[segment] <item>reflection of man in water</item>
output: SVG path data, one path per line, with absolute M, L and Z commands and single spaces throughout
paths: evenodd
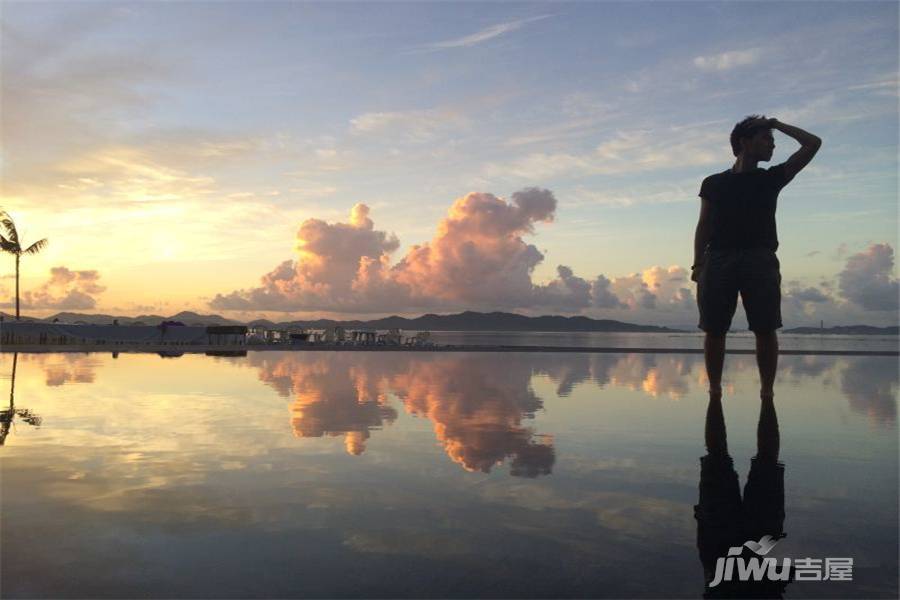
M 720 391 L 725 349 L 725 338 L 736 308 L 737 297 L 740 293 L 750 328 L 756 335 L 756 351 L 761 380 L 761 395 L 772 396 L 778 353 L 776 330 L 782 326 L 780 310 L 780 266 L 775 253 L 778 246 L 775 217 L 778 193 L 813 159 L 821 144 L 821 138 L 775 119 L 753 115 L 737 124 L 731 134 L 731 144 L 736 160 L 732 168 L 705 178 L 700 189 L 701 211 L 696 231 L 691 279 L 698 283 L 699 326 L 706 332 L 704 350 L 711 391 Z M 773 128 L 799 141 L 801 147 L 786 162 L 767 169 L 758 168 L 758 163 L 771 160 L 774 149 Z
M 748 540 L 759 540 L 767 534 L 776 540 L 783 537 L 784 509 L 784 465 L 778 461 L 780 441 L 776 410 L 772 396 L 762 396 L 757 435 L 758 454 L 753 458 L 742 498 L 740 493 L 738 477 L 728 452 L 726 432 L 720 394 L 710 394 L 705 431 L 707 455 L 701 458 L 701 472 L 699 488 L 699 501 L 694 510 L 697 523 L 697 545 L 704 572 L 705 587 L 704 598 L 781 598 L 789 581 L 769 581 L 724 581 L 711 588 L 718 558 L 726 556 L 730 547 L 740 547 Z M 742 555 L 746 558 L 754 556 L 751 550 L 745 548 Z

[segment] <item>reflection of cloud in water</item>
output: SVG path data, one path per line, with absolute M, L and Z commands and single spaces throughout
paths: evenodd
M 379 391 L 377 383 L 365 366 L 357 365 L 358 360 L 346 360 L 350 355 L 338 355 L 310 360 L 296 355 L 285 355 L 274 361 L 262 360 L 259 377 L 284 395 L 294 394 L 294 402 L 291 408 L 291 423 L 294 434 L 298 437 L 344 436 L 345 447 L 349 453 L 356 455 L 363 453 L 371 429 L 379 429 L 384 422 L 392 423 L 397 417 L 396 410 L 386 404 L 386 397 Z
M 512 360 L 502 368 L 475 355 L 412 355 L 396 353 L 329 353 L 323 357 L 289 353 L 277 355 L 260 353 L 247 359 L 260 370 L 259 377 L 283 395 L 294 397 L 291 423 L 296 436 L 343 435 L 348 452 L 358 454 L 363 452 L 371 431 L 396 418 L 396 411 L 388 405 L 387 395 L 392 392 L 402 401 L 407 412 L 431 420 L 437 437 L 452 460 L 467 470 L 487 472 L 507 459 L 511 459 L 510 469 L 513 475 L 531 477 L 550 473 L 555 459 L 552 439 L 538 435 L 520 423 L 542 408 L 542 402 L 531 389 L 532 366 L 529 361 Z
M 847 397 L 852 410 L 868 416 L 871 423 L 881 425 L 891 425 L 896 421 L 898 384 L 898 364 L 894 358 L 882 359 L 866 357 L 847 358 L 847 365 L 841 374 L 841 389 Z
M 692 372 L 696 365 L 702 365 L 702 358 L 697 355 L 613 354 L 584 354 L 570 355 L 541 355 L 535 359 L 534 373 L 544 374 L 557 384 L 557 393 L 561 396 L 568 396 L 576 385 L 589 380 L 601 387 L 610 384 L 635 391 L 642 391 L 654 397 L 665 396 L 674 399 L 682 398 L 688 391 Z
M 450 458 L 467 470 L 487 472 L 507 458 L 512 458 L 511 473 L 518 476 L 533 477 L 550 473 L 555 459 L 552 439 L 534 435 L 532 430 L 521 425 L 523 418 L 531 418 L 543 405 L 530 386 L 532 370 L 528 362 L 519 360 L 509 362 L 500 369 L 488 365 L 478 356 L 450 356 L 437 360 L 409 362 L 406 373 L 399 373 L 391 378 L 391 388 L 403 401 L 408 412 L 430 419 L 434 424 L 435 433 Z
M 71 353 L 37 353 L 20 355 L 29 363 L 36 363 L 44 372 L 46 386 L 55 387 L 70 383 L 93 383 L 95 379 L 95 372 L 100 363 L 97 358 L 87 354 Z
M 815 378 L 826 374 L 834 370 L 838 363 L 833 357 L 812 355 L 810 356 L 783 356 L 779 358 L 779 376 L 792 377 L 796 379 L 807 378 Z

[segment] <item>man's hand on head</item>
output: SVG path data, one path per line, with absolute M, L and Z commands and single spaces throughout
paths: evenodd
M 775 128 L 779 121 L 775 118 L 771 118 L 761 117 L 751 122 L 751 126 L 759 126 L 764 127 Z

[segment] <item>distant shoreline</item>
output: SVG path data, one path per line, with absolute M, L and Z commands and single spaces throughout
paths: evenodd
M 89 344 L 51 345 L 24 344 L 20 345 L 4 345 L 0 352 L 6 354 L 17 352 L 28 353 L 134 353 L 170 355 L 174 357 L 183 354 L 210 354 L 216 356 L 240 356 L 250 352 L 286 351 L 291 352 L 408 352 L 431 353 L 435 352 L 550 353 L 653 354 L 703 354 L 703 348 L 587 347 L 477 345 L 397 346 L 364 346 L 321 344 L 283 346 L 271 345 L 226 346 L 220 345 L 128 345 Z M 779 354 L 783 356 L 797 355 L 802 356 L 843 356 L 900 357 L 900 351 L 888 350 L 780 350 Z M 736 355 L 754 355 L 755 351 L 751 349 L 728 349 L 725 353 Z

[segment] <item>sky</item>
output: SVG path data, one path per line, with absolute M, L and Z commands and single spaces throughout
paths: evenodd
M 0 6 L 2 177 L 0 205 L 14 217 L 23 245 L 47 237 L 47 249 L 21 261 L 24 314 L 46 316 L 64 310 L 122 315 L 171 315 L 184 309 L 239 318 L 365 317 L 503 309 L 528 314 L 576 314 L 648 324 L 696 324 L 695 286 L 688 278 L 702 179 L 733 164 L 728 138 L 734 124 L 748 114 L 764 114 L 812 132 L 824 140 L 816 159 L 780 194 L 778 217 L 785 325 L 897 324 L 898 5 L 894 2 L 581 2 L 577 3 L 5 2 Z M 0 256 L 0 311 L 13 307 L 14 261 Z M 785 161 L 800 145 L 777 131 L 773 165 Z

